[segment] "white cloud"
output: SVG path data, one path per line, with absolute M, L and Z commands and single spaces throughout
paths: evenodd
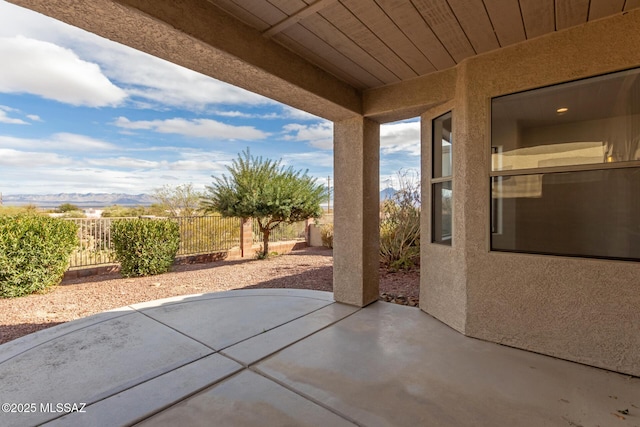
M 114 123 L 118 127 L 131 130 L 150 130 L 161 133 L 176 134 L 192 137 L 205 138 L 213 140 L 249 140 L 262 139 L 266 138 L 268 134 L 251 126 L 235 126 L 229 125 L 210 119 L 198 119 L 188 120 L 180 118 L 176 118 L 163 120 L 141 121 L 131 121 L 125 117 L 118 117 Z
M 125 157 L 120 157 L 116 158 L 110 158 L 88 159 L 85 160 L 86 164 L 93 166 L 98 166 L 112 168 L 141 169 L 149 169 L 158 167 L 160 164 L 159 162 Z
M 174 161 L 152 161 L 127 157 L 118 157 L 114 158 L 86 159 L 85 164 L 92 166 L 103 167 L 111 169 L 148 170 L 153 170 L 155 169 L 165 171 L 169 170 L 174 171 L 207 171 L 211 172 L 223 170 L 223 165 L 215 161 L 204 159 L 182 159 Z
M 12 113 L 13 115 L 17 114 L 19 115 L 23 113 L 18 109 L 14 108 L 4 105 L 0 105 L 0 123 L 15 124 L 32 124 L 18 118 L 11 117 L 6 113 Z M 24 116 L 32 121 L 42 121 L 42 119 L 37 115 L 32 114 L 28 114 Z
M 265 120 L 274 119 L 281 119 L 285 117 L 285 116 L 274 112 L 266 114 L 262 113 L 263 114 L 257 114 L 249 113 L 238 111 L 231 111 L 217 110 L 212 112 L 212 114 L 225 117 L 240 118 L 267 119 Z
M 383 154 L 388 154 L 402 152 L 417 156 L 420 155 L 420 121 L 403 121 L 380 126 L 381 150 Z
M 98 64 L 102 73 L 129 95 L 129 101 L 139 108 L 177 107 L 195 111 L 202 111 L 212 105 L 222 105 L 275 106 L 280 104 L 265 97 L 211 78 L 196 72 L 100 37 L 94 34 L 0 0 L 0 37 L 14 38 L 17 33 L 27 38 L 47 41 L 59 50 L 65 48 L 81 58 L 75 60 Z M 291 108 L 288 116 L 302 119 L 297 114 L 308 115 Z M 61 59 L 47 54 L 46 59 L 52 64 Z M 23 56 L 29 52 L 22 46 Z M 43 58 L 37 62 L 45 62 Z
M 284 117 L 299 120 L 303 120 L 314 121 L 321 120 L 319 117 L 301 110 L 285 105 L 283 107 Z
M 211 113 L 219 116 L 237 118 L 252 118 L 255 116 L 254 115 L 247 113 L 246 113 L 239 111 L 226 111 L 218 110 Z
M 28 124 L 30 123 L 23 121 L 25 120 L 14 118 L 12 118 L 7 115 L 6 111 L 0 109 L 0 123 L 13 124 Z
M 27 170 L 29 175 L 33 175 L 33 168 L 43 166 L 56 166 L 69 165 L 74 161 L 71 158 L 58 155 L 54 153 L 40 152 L 33 152 L 21 151 L 8 148 L 0 148 L 0 165 L 13 167 Z M 6 179 L 6 169 L 3 167 L 3 179 Z
M 306 142 L 313 147 L 326 150 L 331 150 L 333 147 L 333 123 L 326 121 L 325 121 L 312 125 L 292 124 L 284 125 L 283 130 L 285 134 L 285 139 L 289 140 L 302 141 Z
M 110 143 L 102 141 L 83 135 L 67 133 L 57 133 L 48 138 L 40 139 L 31 139 L 6 136 L 0 136 L 0 147 L 9 147 L 27 149 L 58 151 L 95 151 L 112 150 L 118 148 Z
M 284 165 L 291 166 L 296 170 L 303 169 L 308 169 L 320 167 L 325 167 L 329 168 L 333 167 L 333 156 L 330 152 L 324 151 L 314 151 L 316 152 L 294 153 L 285 153 L 282 158 Z
M 191 183 L 199 190 L 212 183 L 211 174 L 220 175 L 230 156 L 222 153 L 195 151 L 187 151 L 176 160 L 150 160 L 127 157 L 101 158 L 73 158 L 43 151 L 22 151 L 6 148 L 0 148 L 0 167 L 2 171 L 2 185 L 4 192 L 11 188 L 13 193 L 28 193 L 39 194 L 69 192 L 103 192 L 148 193 L 165 184 L 178 182 Z M 39 168 L 35 174 L 33 167 Z
M 0 92 L 9 93 L 29 93 L 53 100 L 77 106 L 101 107 L 119 105 L 126 97 L 126 93 L 121 89 L 113 84 L 101 71 L 98 65 L 80 59 L 74 52 L 51 43 L 28 38 L 21 36 L 9 38 L 0 38 L 0 61 L 3 65 L 0 69 Z

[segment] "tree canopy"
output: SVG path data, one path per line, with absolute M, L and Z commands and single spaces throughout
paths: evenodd
M 268 245 L 270 232 L 281 223 L 291 223 L 321 216 L 322 212 L 320 205 L 325 196 L 325 189 L 304 171 L 296 171 L 291 167 L 286 168 L 281 165 L 281 160 L 276 161 L 252 156 L 247 148 L 227 168 L 229 175 L 224 174 L 220 177 L 215 177 L 212 185 L 206 187 L 207 192 L 201 203 L 206 212 L 218 212 L 224 217 L 232 217 L 251 218 L 256 220 L 263 235 L 262 256 L 268 256 Z
M 168 185 L 154 189 L 153 196 L 158 202 L 157 208 L 165 212 L 174 217 L 183 216 L 194 216 L 199 214 L 200 207 L 199 203 L 203 194 L 195 190 L 192 183 L 172 187 Z

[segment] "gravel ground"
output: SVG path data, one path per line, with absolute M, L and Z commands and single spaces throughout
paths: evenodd
M 175 296 L 223 291 L 244 288 L 293 288 L 332 291 L 332 251 L 324 248 L 308 248 L 266 260 L 240 260 L 175 266 L 171 272 L 160 275 L 140 278 L 122 278 L 118 273 L 70 280 L 46 293 L 11 299 L 0 299 L 0 344 L 48 327 L 104 311 L 136 303 Z M 388 273 L 381 268 L 381 299 L 402 304 L 418 305 L 419 273 L 415 271 L 404 273 Z

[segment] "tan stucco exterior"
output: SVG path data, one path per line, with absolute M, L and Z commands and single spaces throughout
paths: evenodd
M 362 306 L 378 299 L 378 255 L 379 123 L 422 115 L 422 165 L 423 212 L 422 225 L 421 308 L 466 335 L 640 376 L 640 263 L 491 252 L 489 246 L 490 97 L 633 67 L 640 67 L 640 9 L 575 27 L 464 60 L 456 68 L 361 92 L 282 47 L 263 38 L 260 33 L 228 17 L 218 9 L 200 0 L 157 1 L 145 0 L 11 0 L 16 3 L 176 63 L 334 121 L 335 197 L 334 291 L 336 301 Z M 430 245 L 430 120 L 449 110 L 453 111 L 453 246 Z
M 337 301 L 359 306 L 364 306 L 379 299 L 379 167 L 380 139 L 379 124 L 369 119 L 358 117 L 334 123 L 334 178 L 336 183 L 334 193 L 334 294 Z
M 634 375 L 640 375 L 640 263 L 632 262 L 493 252 L 489 250 L 490 193 L 489 186 L 490 156 L 490 99 L 496 96 L 633 67 L 640 66 L 640 13 L 636 11 L 547 36 L 467 60 L 457 68 L 456 88 L 450 92 L 450 102 L 423 113 L 422 187 L 424 200 L 430 200 L 430 120 L 449 109 L 453 110 L 454 168 L 453 179 L 454 215 L 452 248 L 429 243 L 430 214 L 426 208 L 423 217 L 421 300 L 422 309 L 467 335 Z

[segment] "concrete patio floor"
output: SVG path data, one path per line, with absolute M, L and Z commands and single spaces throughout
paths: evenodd
M 310 426 L 640 426 L 640 379 L 465 337 L 415 308 L 379 302 L 362 309 L 335 303 L 330 292 L 267 289 L 235 291 L 175 298 L 133 305 L 50 328 L 0 346 L 0 425 L 5 426 L 107 426 L 126 425 Z M 9 408 L 23 413 L 5 412 Z

